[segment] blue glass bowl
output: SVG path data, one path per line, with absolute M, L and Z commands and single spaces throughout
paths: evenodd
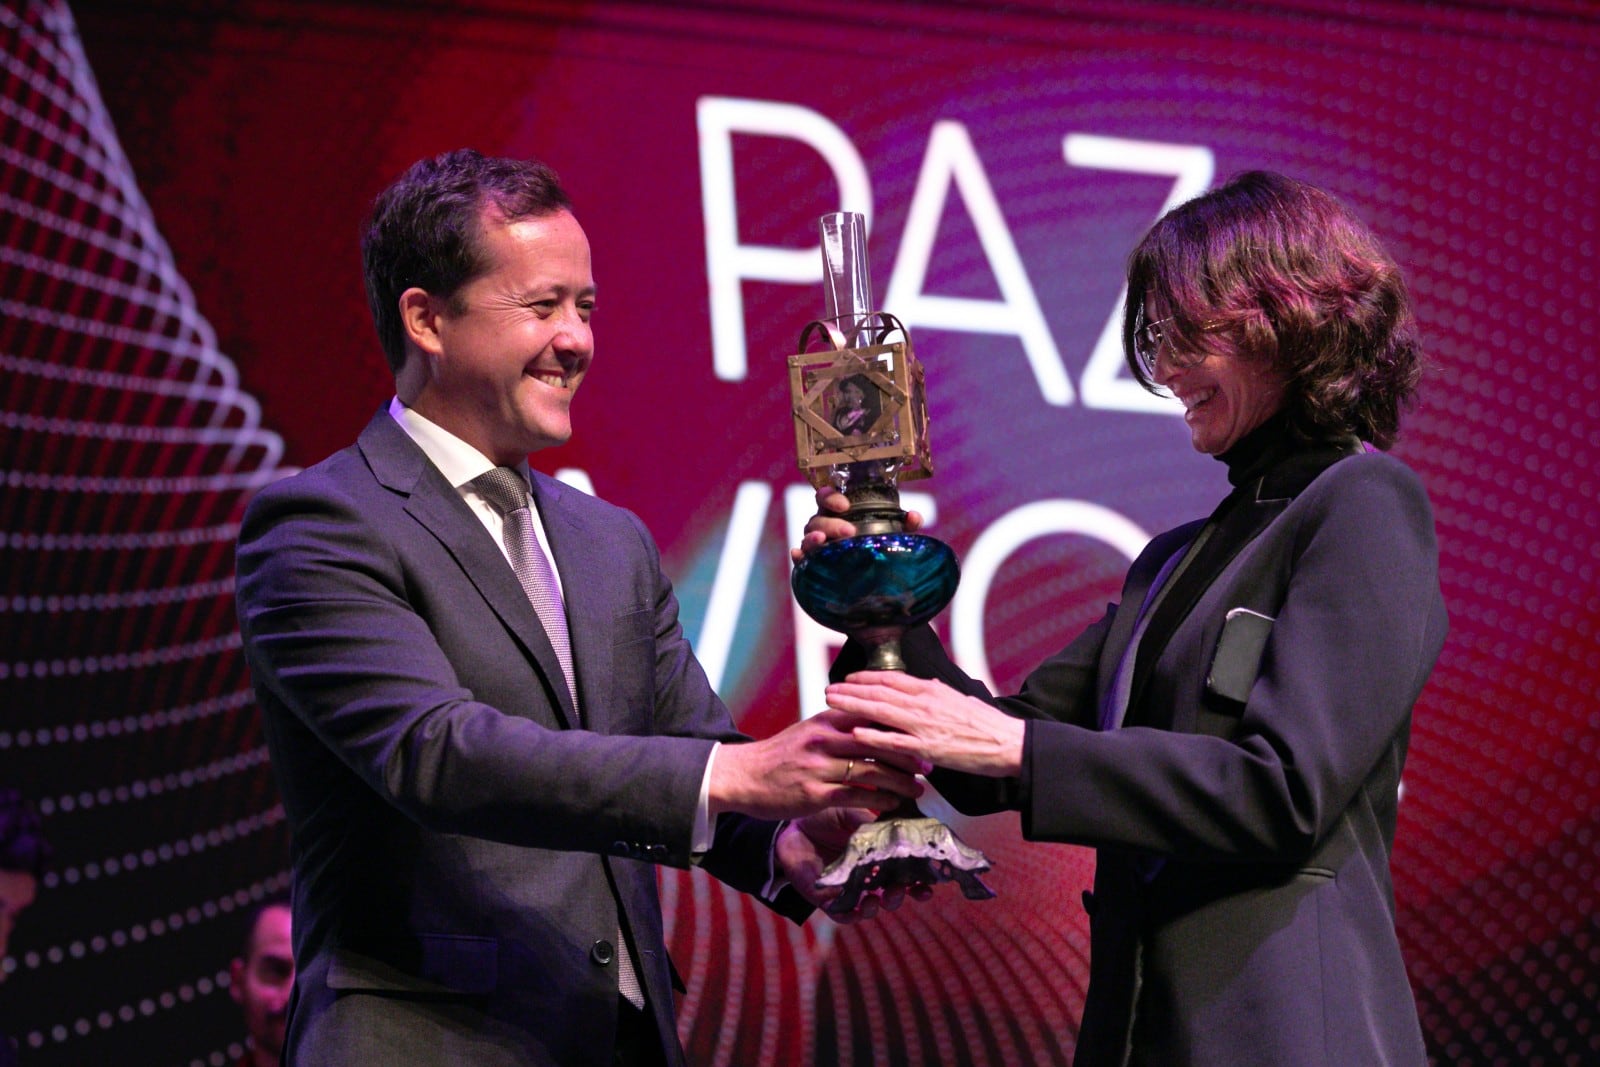
M 811 618 L 831 629 L 848 634 L 872 630 L 902 630 L 930 620 L 949 603 L 959 582 L 959 568 L 954 552 L 942 542 L 920 534 L 894 533 L 865 535 L 828 543 L 796 566 L 791 576 L 791 587 L 798 603 Z

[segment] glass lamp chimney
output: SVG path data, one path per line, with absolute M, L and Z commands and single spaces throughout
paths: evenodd
M 824 214 L 819 220 L 824 273 L 824 301 L 826 318 L 837 322 L 845 347 L 859 347 L 858 337 L 874 307 L 867 249 L 865 217 L 855 211 Z

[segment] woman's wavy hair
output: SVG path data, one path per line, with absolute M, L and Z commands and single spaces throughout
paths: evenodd
M 483 208 L 492 203 L 506 222 L 570 211 L 572 206 L 554 171 L 538 161 L 487 157 L 472 149 L 460 149 L 416 162 L 377 197 L 362 229 L 361 249 L 369 305 L 387 362 L 398 375 L 406 358 L 404 332 L 398 304 L 400 294 L 414 285 L 438 297 L 454 300 L 460 288 L 488 268 L 481 245 Z
M 1134 334 L 1147 320 L 1145 303 L 1153 293 L 1171 316 L 1162 333 L 1180 351 L 1265 360 L 1281 370 L 1287 381 L 1285 407 L 1291 429 L 1307 441 L 1352 435 L 1387 449 L 1398 435 L 1401 412 L 1412 404 L 1423 360 L 1410 298 L 1399 268 L 1366 226 L 1333 196 L 1311 185 L 1270 172 L 1252 170 L 1162 216 L 1129 256 L 1128 293 L 1122 331 L 1125 358 L 1132 374 L 1148 391 L 1160 391 L 1134 354 Z

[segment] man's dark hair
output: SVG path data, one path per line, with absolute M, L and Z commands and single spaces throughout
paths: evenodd
M 247 911 L 243 940 L 239 954 L 240 958 L 248 961 L 254 949 L 256 929 L 264 913 L 273 908 L 281 908 L 292 911 L 290 900 L 286 895 L 275 894 L 262 899 Z
M 1412 402 L 1421 369 L 1421 351 L 1409 296 L 1399 268 L 1370 230 L 1336 198 L 1312 185 L 1269 172 L 1253 170 L 1174 209 L 1157 222 L 1130 256 L 1123 343 L 1129 369 L 1148 390 L 1157 388 L 1134 353 L 1134 334 L 1144 321 L 1146 296 L 1154 292 L 1173 317 L 1164 332 L 1181 352 L 1225 354 L 1264 361 L 1280 369 L 1288 383 L 1284 407 L 1292 430 L 1308 440 L 1352 435 L 1386 449 L 1398 434 L 1401 411 Z
M 0 788 L 0 870 L 32 874 L 36 879 L 41 878 L 52 850 L 42 835 L 40 819 L 30 803 L 13 787 Z
M 366 288 L 373 319 L 389 366 L 398 375 L 405 358 L 405 341 L 397 299 L 406 290 L 415 286 L 441 298 L 452 299 L 461 286 L 486 270 L 480 241 L 482 212 L 492 205 L 506 222 L 571 210 L 570 202 L 552 169 L 537 161 L 487 157 L 472 149 L 461 149 L 415 163 L 377 197 L 363 228 L 361 244 Z

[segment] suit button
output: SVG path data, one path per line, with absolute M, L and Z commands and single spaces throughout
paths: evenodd
M 613 853 L 620 856 L 626 856 L 630 854 L 628 843 L 624 841 L 619 840 L 613 842 L 612 849 Z
M 598 966 L 609 966 L 613 961 L 615 952 L 613 944 L 606 940 L 602 939 L 596 941 L 592 946 L 590 954 L 592 961 Z

